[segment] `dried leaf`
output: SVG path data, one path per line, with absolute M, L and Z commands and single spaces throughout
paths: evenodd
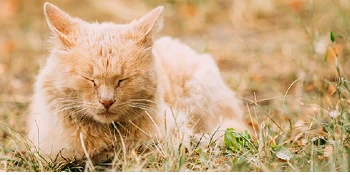
M 275 152 L 276 156 L 280 159 L 287 161 L 289 161 L 291 159 L 292 155 L 292 153 L 286 148 L 282 146 L 280 147 L 279 147 L 278 151 Z
M 306 91 L 310 91 L 314 89 L 314 85 L 311 84 L 311 85 L 306 86 Z
M 331 84 L 330 83 L 327 89 L 328 93 L 330 94 L 334 93 L 337 89 L 338 88 L 333 85 Z
M 323 154 L 325 158 L 329 158 L 333 153 L 333 146 L 329 145 L 324 148 L 324 153 Z

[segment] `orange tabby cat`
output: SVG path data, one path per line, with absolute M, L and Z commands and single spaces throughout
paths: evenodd
M 221 126 L 220 132 L 228 127 L 232 127 L 239 131 L 247 129 L 242 120 L 242 111 L 240 107 L 240 101 L 236 99 L 235 95 L 225 84 L 220 75 L 218 68 L 210 55 L 199 54 L 187 46 L 169 37 L 165 37 L 155 40 L 154 36 L 162 27 L 162 21 L 161 14 L 164 7 L 157 7 L 139 20 L 135 20 L 128 24 L 100 23 L 89 23 L 77 18 L 73 18 L 50 3 L 45 3 L 44 9 L 49 28 L 52 32 L 51 44 L 53 48 L 45 66 L 38 75 L 35 86 L 35 91 L 31 106 L 31 114 L 29 122 L 29 137 L 41 153 L 53 157 L 60 153 L 59 157 L 70 160 L 83 158 L 87 156 L 96 157 L 101 154 L 112 150 L 117 144 L 122 143 L 128 147 L 134 145 L 151 143 L 152 140 L 162 140 L 167 133 L 176 129 L 184 136 L 185 142 L 191 137 L 204 132 L 212 133 Z

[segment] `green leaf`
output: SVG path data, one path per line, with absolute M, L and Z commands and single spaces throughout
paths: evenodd
M 330 38 L 333 44 L 335 41 L 335 37 L 332 31 L 330 33 Z
M 227 128 L 225 132 L 224 138 L 224 142 L 227 147 L 231 150 L 234 151 L 238 151 L 242 149 L 243 148 L 252 149 L 254 148 L 254 144 L 252 142 L 251 137 L 248 131 L 246 131 L 242 133 L 237 132 L 232 128 Z
M 237 138 L 236 136 L 233 128 L 227 128 L 225 132 L 224 138 L 224 142 L 226 146 L 234 151 L 238 150 L 239 149 L 240 149 L 239 143 L 237 142 Z
M 328 58 L 328 52 L 326 52 L 324 61 L 326 62 Z

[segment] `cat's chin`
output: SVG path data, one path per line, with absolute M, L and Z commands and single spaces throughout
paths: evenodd
M 116 114 L 109 112 L 102 112 L 104 113 L 99 113 L 93 116 L 94 120 L 95 120 L 101 123 L 111 123 L 116 120 Z

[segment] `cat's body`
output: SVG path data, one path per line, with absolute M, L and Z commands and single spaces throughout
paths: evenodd
M 198 133 L 213 133 L 220 125 L 222 130 L 229 126 L 241 131 L 246 129 L 242 119 L 242 112 L 240 106 L 240 102 L 235 95 L 225 84 L 213 59 L 208 55 L 200 55 L 187 46 L 169 37 L 164 37 L 154 41 L 153 36 L 160 29 L 161 23 L 160 16 L 162 8 L 157 8 L 138 21 L 123 25 L 118 25 L 110 23 L 91 24 L 76 18 L 72 18 L 54 6 L 48 3 L 44 6 L 50 29 L 54 32 L 54 36 L 51 40 L 54 47 L 45 67 L 41 71 L 37 78 L 29 122 L 29 137 L 40 151 L 54 158 L 59 152 L 64 159 L 80 159 L 88 156 L 95 157 L 104 152 L 113 151 L 117 144 L 129 147 L 137 144 L 150 143 L 155 140 L 161 141 L 171 131 L 178 130 L 188 138 Z

